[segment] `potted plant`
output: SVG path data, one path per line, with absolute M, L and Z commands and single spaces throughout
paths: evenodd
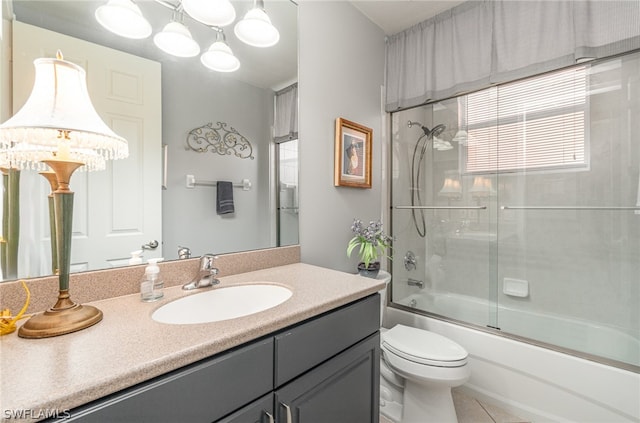
M 379 256 L 383 255 L 387 257 L 385 250 L 390 247 L 391 242 L 391 238 L 384 233 L 381 221 L 371 221 L 366 227 L 360 219 L 354 219 L 351 229 L 355 236 L 348 242 L 347 255 L 349 258 L 356 247 L 359 247 L 358 253 L 361 261 L 358 265 L 359 275 L 375 278 L 380 270 Z

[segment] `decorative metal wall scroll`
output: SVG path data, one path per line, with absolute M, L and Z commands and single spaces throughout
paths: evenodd
M 249 158 L 253 160 L 252 147 L 251 143 L 233 127 L 227 127 L 227 124 L 223 122 L 217 122 L 215 128 L 212 123 L 193 129 L 189 132 L 186 140 L 187 148 L 197 152 L 202 152 L 210 151 L 222 155 L 232 155 L 244 159 Z

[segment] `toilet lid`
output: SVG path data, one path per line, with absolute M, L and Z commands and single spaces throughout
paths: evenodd
M 422 364 L 446 367 L 455 367 L 465 365 L 468 354 L 466 350 L 456 343 L 445 337 L 429 331 L 402 325 L 397 325 L 382 334 L 382 346 L 397 355 L 406 359 Z

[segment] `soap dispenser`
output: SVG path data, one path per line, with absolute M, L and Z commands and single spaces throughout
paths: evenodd
M 129 265 L 135 265 L 142 264 L 142 256 L 141 258 L 143 251 L 141 250 L 137 250 L 130 253 L 131 257 L 129 260 Z
M 148 260 L 148 265 L 145 269 L 145 273 L 140 285 L 141 299 L 142 301 L 147 302 L 156 301 L 164 296 L 162 289 L 164 285 L 160 273 L 160 269 L 156 262 L 163 260 L 162 258 L 153 258 Z

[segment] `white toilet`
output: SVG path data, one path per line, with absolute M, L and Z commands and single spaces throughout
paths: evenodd
M 451 388 L 462 385 L 468 380 L 470 373 L 467 363 L 468 352 L 459 345 L 446 337 L 421 329 L 401 325 L 397 325 L 390 329 L 381 328 L 381 370 L 380 409 L 382 414 L 396 423 L 458 422 L 451 394 Z M 381 323 L 386 305 L 386 290 L 380 291 L 382 308 Z M 389 283 L 391 278 L 389 273 L 381 271 L 378 278 Z

